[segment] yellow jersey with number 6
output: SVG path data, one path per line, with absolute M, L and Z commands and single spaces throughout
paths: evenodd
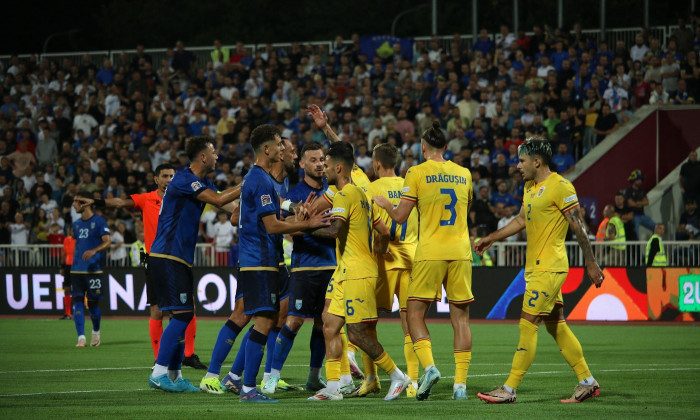
M 468 224 L 468 211 L 473 194 L 471 174 L 469 170 L 450 161 L 440 162 L 430 160 L 409 169 L 406 175 L 401 199 L 416 202 L 419 219 L 419 239 L 414 261 L 435 260 L 449 261 L 454 260 L 472 260 Z
M 384 255 L 379 255 L 377 259 L 381 259 L 380 266 L 387 270 L 397 268 L 408 269 L 412 268 L 414 258 L 418 239 L 418 216 L 417 211 L 412 211 L 407 221 L 399 225 L 391 219 L 386 211 L 373 203 L 373 209 L 375 213 L 386 225 L 389 229 L 390 233 L 390 244 L 389 253 Z M 385 196 L 395 207 L 400 203 L 404 181 L 402 177 L 383 177 L 374 181 L 365 187 L 363 189 L 369 199 L 375 196 Z
M 568 272 L 569 266 L 564 242 L 569 225 L 564 214 L 578 206 L 579 204 L 574 186 L 567 180 L 557 173 L 552 173 L 546 180 L 540 183 L 529 181 L 524 185 L 523 208 L 525 215 L 527 239 L 527 246 L 525 272 L 543 271 L 554 272 Z

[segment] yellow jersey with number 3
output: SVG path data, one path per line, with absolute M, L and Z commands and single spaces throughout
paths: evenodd
M 373 241 L 372 228 L 374 224 L 380 222 L 377 216 L 374 220 L 370 202 L 364 192 L 358 186 L 347 184 L 335 195 L 331 211 L 333 220 L 341 219 L 345 222 L 336 240 L 336 252 L 338 266 L 334 275 L 339 281 L 372 277 L 378 277 L 377 266 L 373 256 Z
M 386 270 L 397 268 L 408 269 L 412 268 L 414 258 L 418 239 L 418 216 L 417 211 L 412 211 L 407 221 L 399 225 L 391 219 L 386 211 L 373 203 L 373 210 L 378 217 L 384 222 L 389 229 L 390 233 L 390 248 L 388 254 L 378 256 L 378 264 Z M 404 179 L 400 177 L 383 177 L 374 181 L 363 189 L 370 200 L 375 196 L 385 196 L 395 207 L 400 203 L 404 183 Z
M 370 180 L 365 173 L 360 167 L 355 164 L 351 172 L 351 180 L 353 184 L 359 187 L 364 187 L 370 184 Z M 325 193 L 324 193 L 323 197 L 328 203 L 333 204 L 333 199 L 338 189 L 334 186 L 329 186 Z
M 525 272 L 539 271 L 558 272 L 566 272 L 570 270 L 564 242 L 569 225 L 564 214 L 578 206 L 579 204 L 574 186 L 567 180 L 557 173 L 552 173 L 547 179 L 540 183 L 529 181 L 524 185 L 523 208 L 525 216 L 527 239 L 527 246 Z
M 450 161 L 438 162 L 430 160 L 409 169 L 406 175 L 401 199 L 416 202 L 419 219 L 419 240 L 414 261 L 435 260 L 472 260 L 468 224 L 468 209 L 473 195 L 471 174 L 469 170 Z

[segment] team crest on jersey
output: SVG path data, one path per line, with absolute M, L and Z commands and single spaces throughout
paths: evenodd
M 93 229 L 95 228 L 95 224 L 93 221 L 90 225 L 90 228 Z
M 265 194 L 260 197 L 262 206 L 264 207 L 264 206 L 272 204 L 272 200 L 271 195 L 267 194 Z
M 180 293 L 180 300 L 182 304 L 186 303 L 187 299 L 187 294 L 185 293 Z
M 295 302 L 295 308 L 296 310 L 300 310 L 302 306 L 302 300 L 300 299 L 296 299 Z
M 538 191 L 537 196 L 538 198 L 541 197 L 544 192 L 546 187 L 544 186 L 542 186 Z
M 192 186 L 193 191 L 198 191 L 198 190 L 203 187 L 199 181 L 194 181 L 196 182 L 191 183 L 191 188 Z

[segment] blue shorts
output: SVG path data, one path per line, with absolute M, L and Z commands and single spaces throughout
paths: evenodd
M 170 310 L 194 310 L 193 293 L 193 276 L 191 267 L 174 260 L 152 256 L 149 256 L 149 268 L 153 286 L 158 305 L 161 311 Z
M 70 275 L 71 296 L 83 297 L 86 293 L 89 300 L 102 299 L 104 298 L 104 273 L 101 272 L 97 273 L 77 273 L 73 272 Z
M 237 294 L 242 294 L 244 307 L 246 315 L 253 315 L 259 312 L 279 312 L 279 275 L 278 271 L 241 271 L 238 278 L 238 283 Z
M 288 270 L 286 265 L 279 265 L 279 289 L 280 301 L 281 301 L 289 297 L 290 291 L 290 274 Z
M 305 270 L 292 272 L 290 283 L 290 291 L 289 310 L 287 314 L 305 318 L 321 318 L 325 302 L 326 289 L 333 274 L 334 270 Z

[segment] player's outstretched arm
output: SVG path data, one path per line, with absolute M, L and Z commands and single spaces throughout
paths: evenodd
M 371 198 L 377 205 L 387 211 L 392 220 L 399 224 L 406 222 L 411 212 L 415 206 L 415 201 L 404 199 L 402 199 L 396 208 L 385 196 L 375 196 Z
M 75 197 L 73 201 L 80 203 L 80 209 L 94 204 L 98 207 L 123 208 L 132 208 L 136 205 L 132 199 L 109 198 L 102 200 L 96 200 L 88 198 L 82 197 Z
M 474 245 L 474 251 L 479 255 L 481 255 L 495 242 L 513 235 L 521 231 L 525 228 L 525 218 L 524 207 L 521 206 L 521 211 L 514 219 L 505 226 L 481 239 L 479 242 Z
M 583 253 L 586 264 L 587 272 L 591 280 L 597 288 L 600 287 L 604 279 L 604 275 L 596 260 L 593 250 L 584 227 L 583 221 L 580 215 L 579 207 L 578 206 L 564 213 L 567 220 L 574 231 L 580 247 Z
M 238 186 L 227 189 L 220 193 L 218 193 L 211 189 L 207 189 L 198 195 L 197 198 L 201 201 L 208 203 L 220 208 L 225 211 L 231 213 L 235 210 L 233 205 L 231 203 L 236 199 L 240 197 L 240 192 L 241 188 L 239 184 Z
M 314 230 L 311 234 L 315 236 L 334 239 L 337 238 L 340 231 L 346 223 L 341 219 L 335 219 L 331 222 L 330 226 Z
M 379 254 L 383 254 L 389 252 L 390 236 L 390 232 L 385 223 L 381 219 L 374 225 L 374 229 L 380 234 L 379 239 L 376 243 L 375 247 L 375 251 Z
M 328 118 L 324 111 L 322 111 L 317 105 L 313 104 L 307 108 L 307 114 L 312 118 L 314 122 L 319 128 L 326 136 L 328 140 L 332 143 L 340 141 L 339 137 L 336 134 L 330 127 L 328 124 Z
M 305 220 L 279 220 L 275 214 L 269 214 L 262 218 L 263 223 L 268 234 L 289 234 L 301 231 L 327 226 L 331 215 L 326 213 L 315 213 Z

